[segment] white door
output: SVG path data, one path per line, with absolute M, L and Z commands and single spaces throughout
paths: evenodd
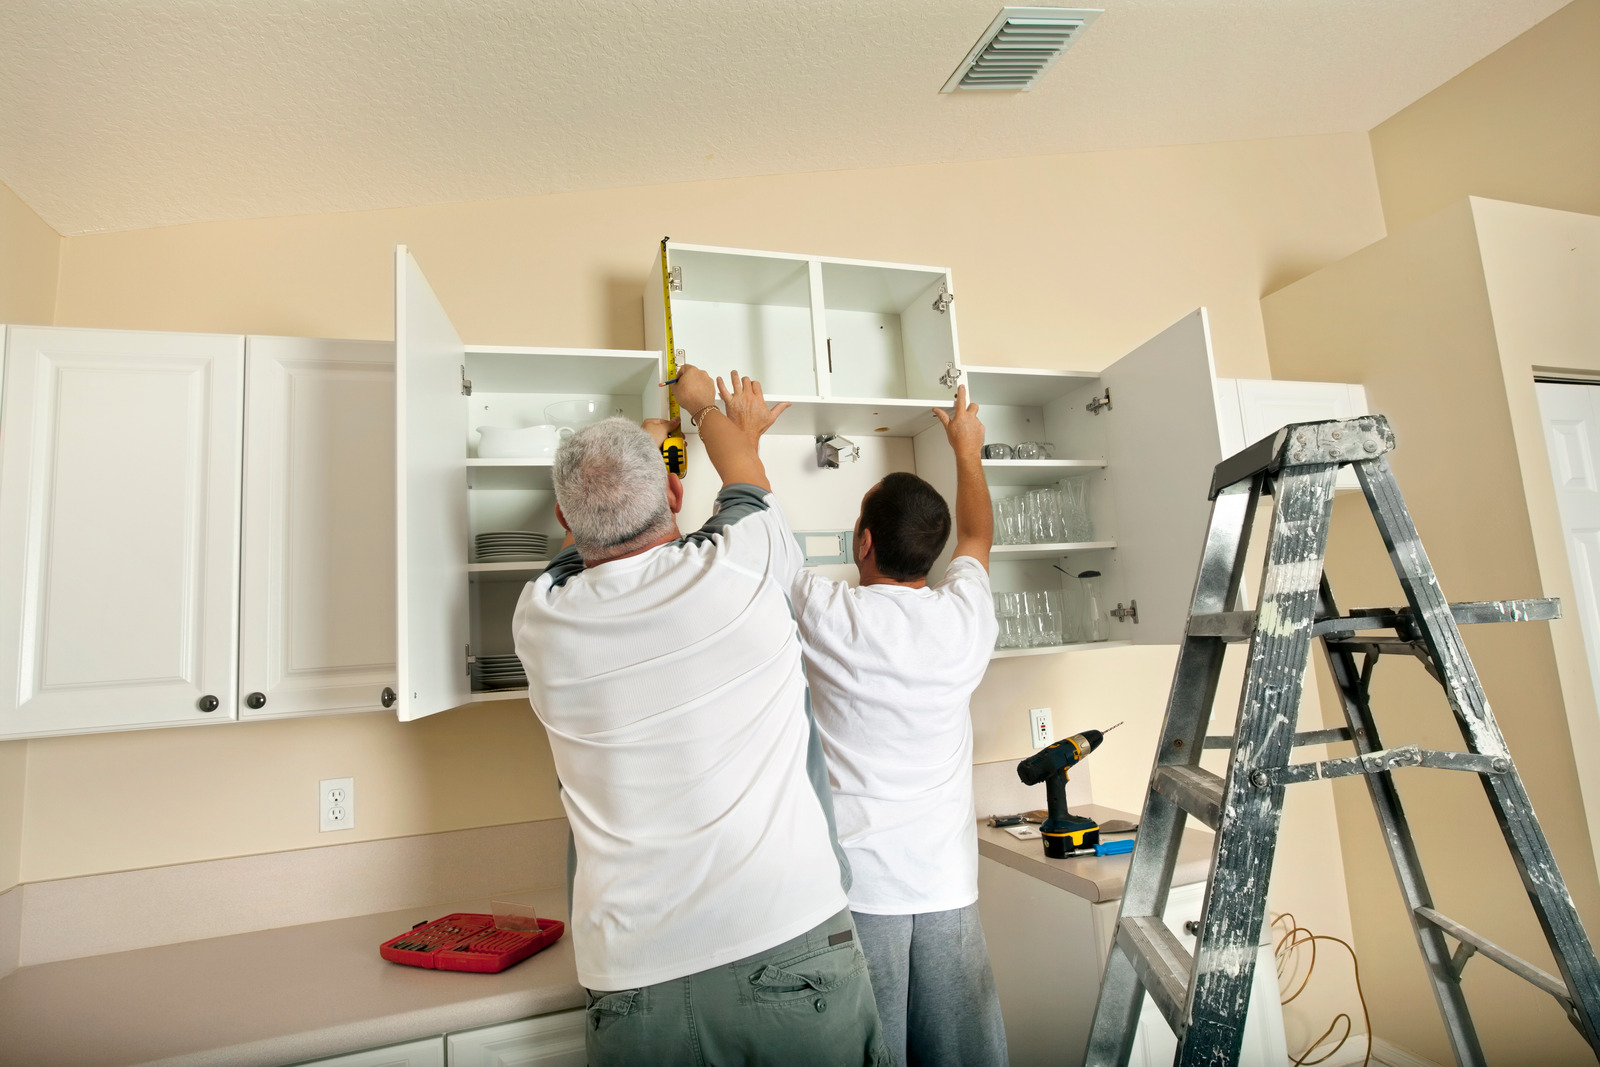
M 244 340 L 236 336 L 14 327 L 8 330 L 0 458 L 0 708 L 0 734 L 33 736 L 227 720 L 235 717 L 238 567 Z
M 1142 644 L 1176 644 L 1182 640 L 1210 514 L 1207 496 L 1214 469 L 1222 458 L 1215 398 L 1215 374 L 1205 310 L 1199 308 L 1105 369 L 1099 377 L 1111 392 L 1112 406 L 1100 415 L 1106 422 L 1108 480 L 1113 493 L 1123 592 L 1138 603 L 1138 624 L 1118 628 L 1115 635 Z
M 397 619 L 398 713 L 401 720 L 416 719 L 468 703 L 471 697 L 467 658 L 470 639 L 469 606 L 469 533 L 466 452 L 467 407 L 463 389 L 465 348 L 412 256 L 403 245 L 396 248 L 395 301 L 396 323 L 395 402 Z
M 587 1062 L 585 1047 L 586 1010 L 575 1010 L 447 1035 L 448 1059 L 451 1067 L 583 1067 Z
M 1600 385 L 1537 382 L 1536 387 L 1582 632 L 1593 685 L 1600 694 L 1600 484 L 1595 473 L 1600 469 Z
M 394 347 L 390 343 L 251 336 L 246 342 L 247 372 L 240 640 L 239 717 L 249 719 L 380 709 L 383 689 L 395 690 L 395 458 Z

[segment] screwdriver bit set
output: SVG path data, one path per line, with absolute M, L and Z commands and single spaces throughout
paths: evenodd
M 463 971 L 478 973 L 498 973 L 560 940 L 565 925 L 559 920 L 538 918 L 538 931 L 497 929 L 491 914 L 454 913 L 433 921 L 420 923 L 410 931 L 385 941 L 380 947 L 380 956 L 392 962 L 429 969 Z

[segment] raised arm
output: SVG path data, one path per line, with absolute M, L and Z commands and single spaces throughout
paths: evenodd
M 717 379 L 715 384 L 706 372 L 689 364 L 679 366 L 679 378 L 674 387 L 680 410 L 696 421 L 702 444 L 724 484 L 746 483 L 770 490 L 770 485 L 758 453 L 759 438 L 789 405 L 784 403 L 768 408 L 757 381 L 731 372 L 732 389 Z M 726 414 L 716 407 L 716 390 L 721 392 Z
M 953 414 L 937 408 L 933 412 L 943 425 L 954 454 L 957 478 L 955 518 L 956 542 L 953 555 L 973 556 L 987 571 L 993 538 L 993 517 L 989 493 L 981 463 L 985 429 L 977 417 L 978 405 L 968 403 L 965 385 L 958 387 Z

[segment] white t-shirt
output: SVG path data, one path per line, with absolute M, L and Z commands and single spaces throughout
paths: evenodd
M 786 593 L 803 557 L 771 494 L 751 485 L 723 488 L 715 516 L 698 532 L 640 555 L 584 569 L 575 549 L 564 550 L 523 593 L 512 622 L 517 650 L 527 671 L 531 703 L 547 730 L 577 853 L 571 925 L 579 980 L 590 989 L 619 990 L 671 980 L 763 951 L 811 929 L 847 906 L 831 828 L 825 775 L 808 710 L 799 642 Z
M 977 900 L 978 855 L 972 783 L 972 735 L 969 700 L 987 669 L 997 631 L 987 570 L 973 557 L 957 556 L 937 585 L 921 588 L 881 584 L 856 588 L 802 570 L 791 590 L 802 637 L 814 710 L 831 778 L 838 838 L 852 866 L 851 909 L 872 914 L 912 914 L 961 908 Z

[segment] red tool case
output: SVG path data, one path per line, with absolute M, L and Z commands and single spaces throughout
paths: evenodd
M 385 941 L 380 947 L 380 956 L 392 962 L 424 968 L 482 973 L 497 973 L 542 950 L 560 939 L 564 931 L 564 922 L 538 918 L 539 931 L 496 930 L 491 914 L 453 913 L 442 918 L 422 924 L 403 934 Z

